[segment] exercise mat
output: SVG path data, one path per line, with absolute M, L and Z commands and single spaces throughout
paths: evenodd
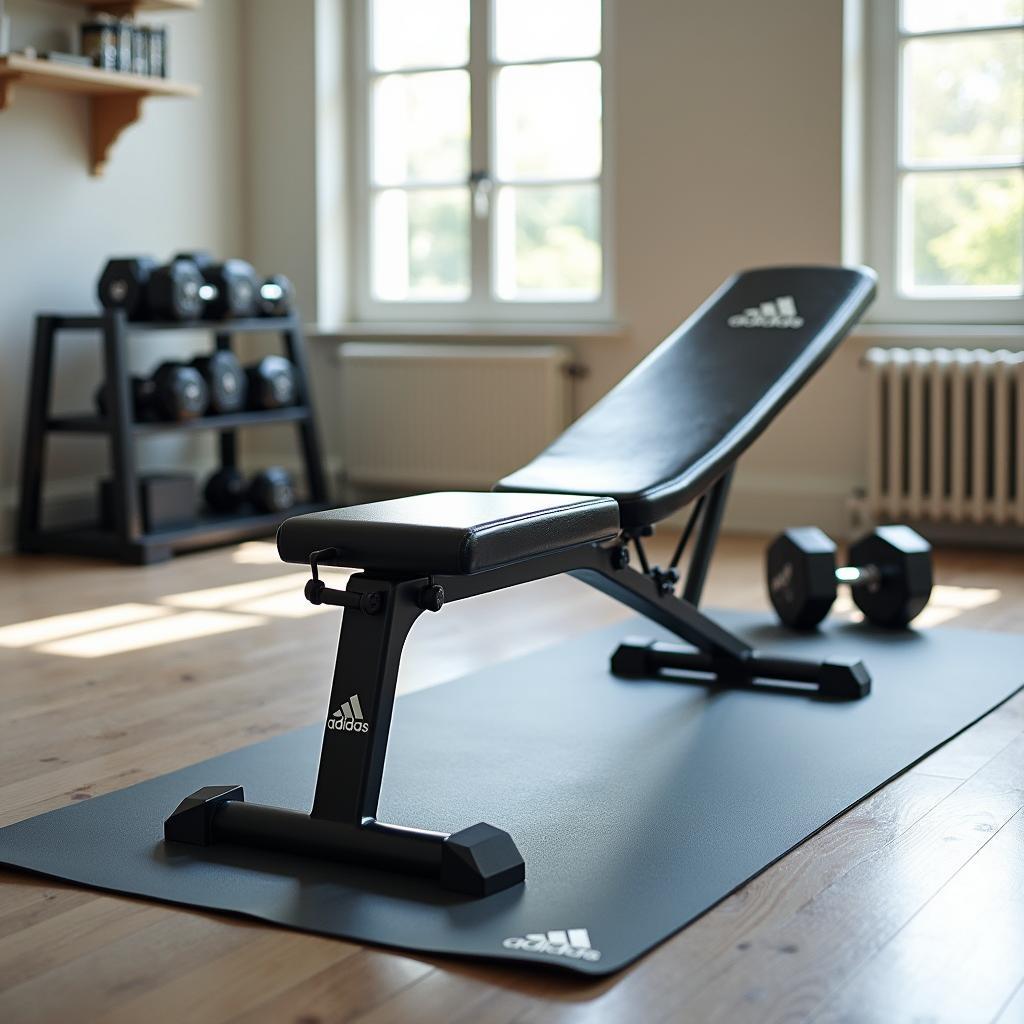
M 719 617 L 760 649 L 813 657 L 862 657 L 874 676 L 871 696 L 853 704 L 756 691 L 715 692 L 678 682 L 618 680 L 608 673 L 608 657 L 622 636 L 667 636 L 645 621 L 631 620 L 397 701 L 381 804 L 381 820 L 449 832 L 483 820 L 510 831 L 527 863 L 526 883 L 479 901 L 444 891 L 428 880 L 255 849 L 163 845 L 162 821 L 184 796 L 204 785 L 242 784 L 248 801 L 308 810 L 315 777 L 322 726 L 296 731 L 108 795 L 50 812 L 0 830 L 0 863 L 101 889 L 248 916 L 298 929 L 422 952 L 534 961 L 589 974 L 613 973 L 688 923 L 855 803 L 1012 695 L 1021 685 L 1020 637 L 952 630 L 897 634 L 839 625 L 805 638 L 765 625 L 763 616 L 729 613 Z

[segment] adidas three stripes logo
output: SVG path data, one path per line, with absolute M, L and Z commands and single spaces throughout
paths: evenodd
M 572 928 L 564 930 L 553 930 L 543 933 L 529 933 L 524 936 L 507 938 L 502 943 L 505 948 L 524 952 L 549 954 L 594 962 L 600 959 L 601 954 L 591 946 L 588 930 L 584 928 Z
M 340 708 L 332 713 L 327 722 L 327 727 L 335 731 L 358 732 L 365 732 L 369 731 L 369 725 L 364 719 L 358 695 L 354 694 L 342 704 Z
M 792 296 L 781 296 L 772 301 L 762 302 L 759 306 L 747 308 L 741 313 L 728 318 L 728 326 L 735 328 L 785 328 L 796 329 L 802 327 L 805 321 L 798 313 L 795 300 Z

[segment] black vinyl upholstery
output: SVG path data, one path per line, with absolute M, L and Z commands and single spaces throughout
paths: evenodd
M 440 492 L 400 498 L 293 517 L 281 525 L 277 539 L 280 556 L 286 562 L 308 564 L 312 552 L 333 547 L 338 555 L 323 559 L 321 563 L 389 572 L 436 574 L 468 574 L 590 542 L 613 538 L 619 532 L 618 505 L 608 497 L 501 493 Z
M 617 500 L 623 528 L 653 524 L 692 501 L 732 465 L 843 339 L 873 299 L 875 278 L 871 270 L 822 267 L 773 267 L 746 271 L 728 280 L 700 309 L 538 457 L 497 484 L 496 491 L 610 495 Z

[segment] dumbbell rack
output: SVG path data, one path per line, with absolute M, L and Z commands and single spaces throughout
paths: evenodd
M 168 559 L 175 553 L 233 543 L 271 534 L 286 517 L 329 507 L 326 482 L 310 390 L 304 340 L 298 316 L 209 322 L 130 323 L 122 310 L 108 310 L 99 315 L 37 315 L 24 441 L 17 543 L 21 552 L 47 552 L 108 557 L 132 564 L 147 564 Z M 143 528 L 137 482 L 135 441 L 160 432 L 218 431 L 222 466 L 235 467 L 238 455 L 238 428 L 284 423 L 295 423 L 302 452 L 309 500 L 283 513 L 261 513 L 208 516 L 199 514 L 194 522 L 178 528 L 147 532 Z M 296 368 L 300 404 L 280 409 L 210 416 L 182 422 L 137 422 L 133 419 L 128 349 L 132 335 L 183 330 L 213 331 L 216 349 L 230 350 L 233 335 L 269 331 L 280 334 L 284 352 Z M 46 529 L 42 525 L 42 505 L 47 437 L 52 433 L 105 435 L 109 441 L 113 502 L 113 527 L 107 530 L 96 524 Z M 109 415 L 86 414 L 50 416 L 57 333 L 73 331 L 98 331 L 102 339 L 105 380 L 109 382 Z

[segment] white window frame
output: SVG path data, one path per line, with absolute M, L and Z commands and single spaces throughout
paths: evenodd
M 901 323 L 999 324 L 1024 322 L 1024 296 L 943 298 L 909 296 L 900 292 L 899 242 L 901 233 L 899 196 L 906 168 L 901 166 L 902 47 L 908 39 L 961 35 L 1021 28 L 1017 24 L 908 34 L 900 26 L 900 0 L 866 0 L 868 38 L 866 72 L 868 125 L 864 135 L 867 150 L 864 231 L 864 258 L 879 273 L 878 296 L 870 316 L 874 322 Z M 973 169 L 981 164 L 927 165 L 930 171 Z M 985 165 L 987 170 L 1024 167 L 1023 162 Z
M 353 315 L 358 320 L 402 323 L 415 321 L 493 323 L 580 323 L 609 322 L 613 315 L 613 197 L 614 193 L 610 90 L 612 70 L 608 25 L 611 0 L 602 0 L 601 51 L 597 56 L 577 59 L 599 63 L 602 82 L 602 166 L 596 180 L 600 190 L 600 235 L 602 259 L 601 294 L 591 301 L 535 301 L 503 300 L 494 295 L 491 280 L 496 268 L 495 207 L 494 193 L 502 183 L 497 177 L 493 133 L 496 74 L 501 67 L 572 61 L 578 58 L 555 58 L 506 64 L 492 59 L 493 0 L 470 0 L 471 14 L 470 49 L 471 131 L 470 171 L 485 170 L 493 183 L 490 214 L 484 220 L 470 212 L 471 294 L 465 301 L 428 301 L 382 300 L 372 295 L 371 166 L 370 83 L 379 73 L 370 68 L 371 40 L 370 0 L 356 0 L 351 6 L 351 55 L 352 202 L 350 208 Z M 527 188 L 544 183 L 530 181 Z M 573 184 L 570 180 L 550 184 Z

